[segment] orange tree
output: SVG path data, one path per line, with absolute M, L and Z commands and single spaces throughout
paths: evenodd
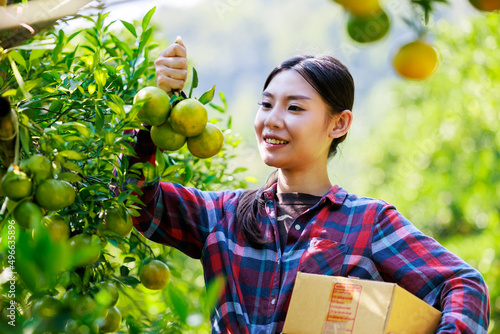
M 138 23 L 120 22 L 105 23 L 106 14 L 86 17 L 92 26 L 69 33 L 62 29 L 52 29 L 19 46 L 2 51 L 0 65 L 0 95 L 9 101 L 18 123 L 12 123 L 17 130 L 15 158 L 4 180 L 0 226 L 0 268 L 2 286 L 0 320 L 0 332 L 18 333 L 29 332 L 39 333 L 52 332 L 90 333 L 119 331 L 135 333 L 152 330 L 159 333 L 209 331 L 208 313 L 217 298 L 223 282 L 217 280 L 205 290 L 200 266 L 177 251 L 148 241 L 130 227 L 130 216 L 138 215 L 137 209 L 141 202 L 136 195 L 140 190 L 132 184 L 124 185 L 126 179 L 142 170 L 147 179 L 170 181 L 207 190 L 232 187 L 247 187 L 246 181 L 237 176 L 244 168 L 229 169 L 228 160 L 234 157 L 232 151 L 240 141 L 231 131 L 231 118 L 224 114 L 227 108 L 224 95 L 220 92 L 221 105 L 212 104 L 214 89 L 199 97 L 209 111 L 209 121 L 223 128 L 225 143 L 221 151 L 209 159 L 198 159 L 191 154 L 185 146 L 175 152 L 157 152 L 157 163 L 130 167 L 123 155 L 134 155 L 131 145 L 132 138 L 124 131 L 143 127 L 137 117 L 141 103 L 133 104 L 133 98 L 141 88 L 155 85 L 154 59 L 161 49 L 153 40 L 154 27 L 150 26 L 153 9 Z M 194 70 L 190 93 L 197 87 L 198 79 Z

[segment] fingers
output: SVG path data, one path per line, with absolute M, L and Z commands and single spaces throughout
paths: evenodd
M 175 69 L 183 70 L 187 70 L 188 66 L 186 58 L 178 57 L 166 57 L 160 56 L 154 61 L 155 67 L 165 67 Z
M 187 56 L 187 52 L 186 48 L 181 39 L 180 38 L 180 43 L 175 42 L 162 51 L 160 52 L 160 56 L 167 57 L 181 57 L 186 58 Z
M 188 65 L 186 55 L 187 55 L 186 48 L 180 36 L 178 36 L 175 42 L 162 51 L 161 51 L 159 56 L 154 63 L 156 71 L 157 82 L 157 86 L 169 93 L 173 90 L 182 90 L 187 79 L 188 69 Z
M 184 80 L 173 79 L 165 76 L 158 76 L 157 79 L 157 87 L 169 93 L 173 90 L 182 90 L 186 81 Z

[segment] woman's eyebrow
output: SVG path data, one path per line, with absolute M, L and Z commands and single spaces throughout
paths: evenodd
M 290 95 L 285 97 L 286 100 L 311 100 L 311 98 L 307 96 L 303 95 Z M 274 95 L 266 91 L 265 90 L 262 94 L 263 96 L 268 97 L 274 99 Z

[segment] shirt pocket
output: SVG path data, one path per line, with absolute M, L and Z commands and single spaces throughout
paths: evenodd
M 335 276 L 341 276 L 341 273 L 345 258 L 348 253 L 350 248 L 348 245 L 326 239 L 316 238 L 312 238 L 307 249 L 305 251 L 300 258 L 298 271 L 308 273 Z

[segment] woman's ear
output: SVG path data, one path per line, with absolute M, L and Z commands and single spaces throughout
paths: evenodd
M 347 133 L 351 125 L 353 118 L 352 112 L 349 110 L 343 110 L 342 112 L 336 115 L 332 118 L 331 130 L 329 134 L 330 139 L 331 138 L 337 138 L 341 137 Z

